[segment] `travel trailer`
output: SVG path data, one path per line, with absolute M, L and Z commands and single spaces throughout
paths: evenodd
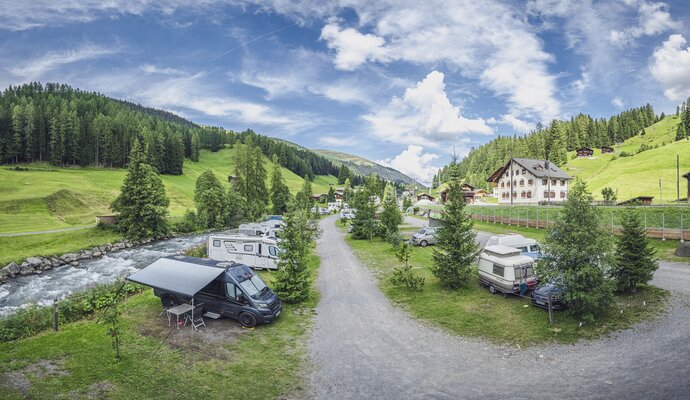
M 247 223 L 239 225 L 239 233 L 242 234 L 252 236 L 264 236 L 276 239 L 280 237 L 280 231 L 282 231 L 282 225 L 272 221 L 269 224 L 268 220 L 260 223 Z
M 276 240 L 272 238 L 264 236 L 230 235 L 210 235 L 207 240 L 207 252 L 208 258 L 218 261 L 232 261 L 244 264 L 259 270 L 268 269 L 274 270 L 278 268 L 278 255 L 280 251 Z
M 540 258 L 540 249 L 538 244 L 535 239 L 527 238 L 518 234 L 506 234 L 504 235 L 497 235 L 491 236 L 487 242 L 486 247 L 496 245 L 502 245 L 518 249 L 523 255 L 526 255 L 536 259 Z
M 524 289 L 533 289 L 537 282 L 537 278 L 533 268 L 534 264 L 534 259 L 528 256 L 522 255 L 518 249 L 502 245 L 492 245 L 484 248 L 483 252 L 479 256 L 478 266 L 479 278 L 482 285 L 487 286 L 492 294 L 497 292 L 510 293 L 520 293 L 522 283 Z

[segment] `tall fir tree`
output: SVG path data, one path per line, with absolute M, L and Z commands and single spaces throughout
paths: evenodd
M 207 169 L 196 180 L 194 196 L 198 218 L 200 225 L 205 228 L 222 228 L 225 224 L 226 208 L 226 199 L 225 192 L 220 182 L 211 169 Z
M 685 139 L 688 137 L 687 132 L 686 134 L 685 124 L 681 122 L 682 123 L 679 123 L 677 127 L 676 136 L 675 140 L 677 141 Z
M 308 176 L 304 175 L 303 185 L 301 189 L 296 196 L 296 205 L 301 208 L 307 210 L 311 209 L 314 203 L 313 197 L 313 193 L 312 184 Z
M 349 169 L 346 165 L 342 164 L 339 170 L 338 180 L 338 184 L 344 184 L 346 180 L 350 178 L 351 174 Z
M 377 222 L 375 216 L 376 208 L 372 199 L 372 195 L 367 187 L 365 187 L 355 193 L 354 193 L 351 206 L 356 209 L 355 215 L 351 222 L 351 234 L 354 239 L 370 239 L 373 237 Z
M 167 219 L 169 203 L 162 180 L 154 171 L 151 166 L 143 162 L 144 157 L 140 142 L 135 139 L 130 153 L 128 171 L 123 182 L 120 195 L 111 203 L 111 209 L 117 213 L 117 226 L 125 236 L 131 239 L 138 239 L 148 237 L 161 237 L 169 234 L 170 230 Z
M 270 195 L 271 199 L 271 210 L 273 214 L 281 215 L 287 212 L 288 205 L 291 199 L 289 189 L 283 176 L 281 168 L 278 162 L 278 157 L 274 155 L 273 159 L 274 165 L 271 177 Z
M 384 192 L 383 202 L 382 200 L 381 222 L 385 229 L 386 239 L 392 243 L 397 245 L 399 234 L 399 226 L 402 222 L 402 215 L 399 208 L 396 195 L 395 190 L 392 184 L 388 183 Z
M 467 284 L 472 274 L 472 270 L 480 250 L 476 242 L 476 234 L 474 230 L 472 221 L 464 214 L 465 204 L 464 197 L 458 180 L 454 179 L 448 182 L 448 195 L 446 205 L 441 218 L 443 224 L 437 235 L 437 244 L 433 253 L 433 264 L 431 271 L 439 280 L 444 288 L 455 289 Z
M 639 285 L 648 283 L 652 278 L 654 273 L 658 268 L 656 252 L 647 238 L 644 227 L 638 212 L 634 208 L 628 207 L 622 215 L 621 220 L 622 231 L 616 242 L 615 263 L 609 274 L 614 279 L 618 291 L 623 292 L 630 291 L 634 293 Z
M 308 264 L 310 255 L 314 247 L 316 233 L 310 225 L 307 211 L 291 203 L 289 212 L 284 215 L 284 226 L 281 237 L 281 251 L 279 255 L 278 269 L 275 273 L 275 279 L 273 285 L 273 289 L 284 302 L 291 303 L 298 303 L 308 299 L 311 283 L 311 272 Z

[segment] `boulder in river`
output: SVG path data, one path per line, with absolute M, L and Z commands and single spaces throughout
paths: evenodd
M 72 253 L 68 253 L 63 255 L 59 258 L 64 262 L 67 263 L 69 263 L 78 259 L 79 258 L 78 254 Z
M 25 262 L 20 266 L 20 268 L 19 275 L 23 276 L 32 275 L 34 272 L 35 271 L 34 266 L 31 265 Z
M 18 274 L 20 270 L 20 266 L 14 262 L 12 262 L 6 266 L 3 270 L 6 270 L 10 276 L 12 276 Z
M 44 261 L 40 258 L 38 257 L 30 257 L 26 259 L 26 263 L 34 267 L 39 266 Z
M 79 266 L 79 261 L 74 260 L 76 261 L 72 261 L 68 264 L 70 264 L 70 266 L 75 267 Z

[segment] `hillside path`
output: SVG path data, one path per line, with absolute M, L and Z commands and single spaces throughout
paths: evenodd
M 320 221 L 323 232 L 316 248 L 322 260 L 317 285 L 321 293 L 313 333 L 308 345 L 308 352 L 314 366 L 308 378 L 311 396 L 320 399 L 348 399 L 352 398 L 401 399 L 416 398 L 454 399 L 458 398 L 521 399 L 577 398 L 588 399 L 620 398 L 671 399 L 687 398 L 690 388 L 690 339 L 690 299 L 686 294 L 675 292 L 667 315 L 652 323 L 644 323 L 601 340 L 570 345 L 550 345 L 520 349 L 454 336 L 415 320 L 402 310 L 392 305 L 381 292 L 367 268 L 361 265 L 344 240 L 344 233 L 335 227 L 335 216 Z M 678 279 L 689 279 L 689 275 L 681 274 Z M 678 286 L 690 285 L 690 279 Z

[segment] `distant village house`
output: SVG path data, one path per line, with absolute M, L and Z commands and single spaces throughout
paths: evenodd
M 687 173 L 682 176 L 686 179 L 687 179 L 688 183 L 687 198 L 687 202 L 690 203 L 690 172 Z
M 521 158 L 513 158 L 504 165 L 496 170 L 487 180 L 497 189 L 499 204 L 514 204 L 536 204 L 549 202 L 554 203 L 562 203 L 568 198 L 569 182 L 573 179 L 553 163 L 547 161 Z
M 618 205 L 651 205 L 654 197 L 652 196 L 637 196 L 637 197 L 623 201 L 618 203 Z
M 417 195 L 417 201 L 426 200 L 433 202 L 435 199 L 435 197 L 430 194 L 426 193 L 422 193 L 422 194 Z
M 613 151 L 615 150 L 611 147 L 607 146 L 602 146 L 601 149 L 601 153 L 603 154 L 607 154 L 615 152 Z
M 582 147 L 576 150 L 577 156 L 578 157 L 589 157 L 593 156 L 594 150 L 588 147 Z

